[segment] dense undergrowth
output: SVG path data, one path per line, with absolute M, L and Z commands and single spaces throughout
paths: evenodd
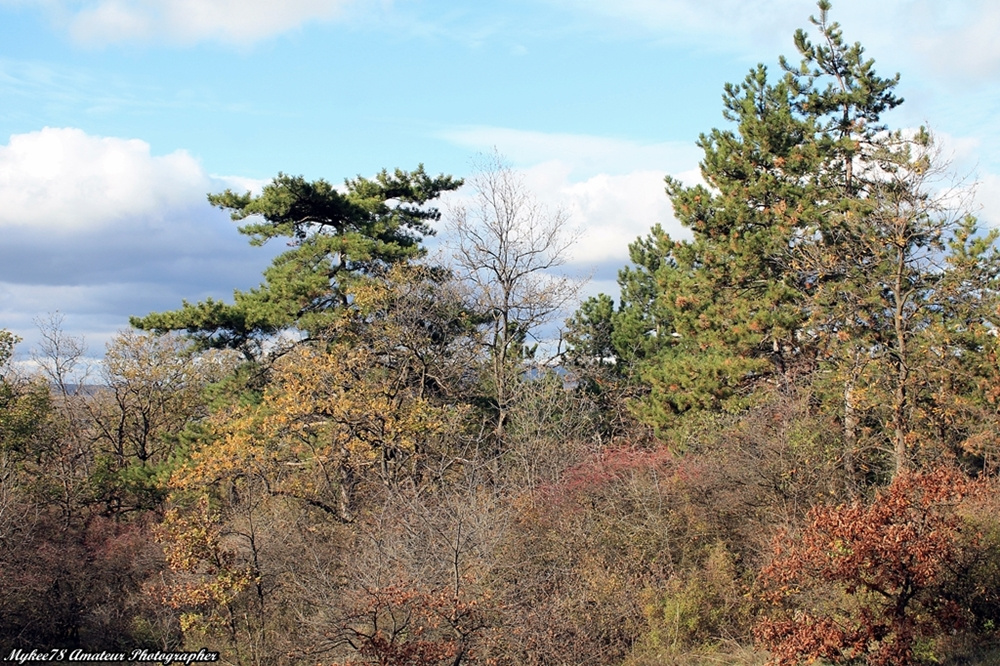
M 461 181 L 416 170 L 347 181 L 342 189 L 281 174 L 257 196 L 226 192 L 210 199 L 232 213 L 255 243 L 282 236 L 290 244 L 255 290 L 139 318 L 109 345 L 98 374 L 82 380 L 83 348 L 48 322 L 35 376 L 13 365 L 14 336 L 0 333 L 0 648 L 219 651 L 222 662 L 243 665 L 321 664 L 440 665 L 868 664 L 879 665 L 997 663 L 1000 658 L 1000 521 L 997 433 L 1000 386 L 996 235 L 980 233 L 938 177 L 943 173 L 926 130 L 891 130 L 880 117 L 902 102 L 857 45 L 846 44 L 821 1 L 814 44 L 804 31 L 795 37 L 802 60 L 773 82 L 763 66 L 724 93 L 729 127 L 702 136 L 704 184 L 690 187 L 668 177 L 666 192 L 693 239 L 676 242 L 658 226 L 633 244 L 618 300 L 602 295 L 577 304 L 572 280 L 552 276 L 570 246 L 563 217 L 539 209 L 513 172 L 494 156 L 473 179 L 470 205 L 450 211 L 453 256 L 447 265 L 429 265 L 420 242 L 440 216 L 429 204 Z M 569 304 L 577 307 L 552 358 L 535 336 Z

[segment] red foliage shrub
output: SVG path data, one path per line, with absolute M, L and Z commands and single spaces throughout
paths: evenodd
M 645 474 L 652 470 L 666 470 L 676 466 L 677 460 L 668 448 L 645 449 L 633 447 L 606 448 L 588 457 L 583 461 L 565 470 L 558 482 L 542 485 L 535 492 L 539 500 L 548 505 L 561 507 L 566 501 L 577 502 L 581 497 L 600 493 L 609 487 L 638 474 Z
M 969 496 L 980 493 L 984 486 L 950 470 L 943 469 L 928 473 L 903 473 L 869 503 L 812 508 L 806 529 L 789 543 L 787 533 L 775 540 L 773 561 L 762 570 L 760 581 L 763 598 L 772 604 L 773 612 L 756 626 L 756 639 L 772 652 L 773 664 L 786 665 L 823 659 L 833 663 L 853 663 L 862 660 L 874 666 L 904 666 L 920 662 L 913 649 L 917 640 L 960 630 L 971 614 L 953 592 L 955 577 L 979 541 L 955 510 Z

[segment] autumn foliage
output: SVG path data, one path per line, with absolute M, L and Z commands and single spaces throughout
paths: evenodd
M 248 666 L 634 666 L 846 664 L 896 666 L 996 663 L 1000 621 L 1000 500 L 998 494 L 1000 231 L 984 233 L 941 192 L 929 133 L 891 130 L 878 116 L 898 105 L 897 79 L 878 76 L 860 46 L 846 43 L 821 0 L 815 42 L 803 31 L 795 37 L 801 60 L 776 80 L 762 65 L 724 92 L 724 116 L 734 125 L 702 135 L 702 186 L 667 178 L 667 191 L 686 238 L 671 238 L 660 225 L 632 245 L 616 299 L 605 294 L 583 303 L 556 343 L 548 326 L 579 285 L 554 272 L 567 248 L 563 214 L 543 215 L 513 170 L 493 159 L 476 183 L 478 210 L 454 209 L 452 266 L 426 262 L 422 241 L 440 215 L 429 204 L 461 181 L 416 170 L 346 181 L 344 189 L 281 174 L 257 196 L 226 192 L 209 200 L 232 211 L 254 243 L 285 237 L 291 249 L 276 258 L 260 288 L 133 320 L 154 333 L 123 332 L 108 344 L 100 373 L 81 379 L 85 348 L 48 327 L 36 377 L 11 363 L 16 337 L 0 329 L 0 651 L 54 647 L 219 651 L 221 663 Z
M 329 632 L 330 641 L 350 645 L 355 655 L 342 662 L 337 666 L 361 666 L 366 665 L 389 666 L 455 666 L 475 660 L 474 644 L 478 636 L 490 627 L 488 609 L 481 608 L 477 600 L 451 590 L 431 590 L 417 582 L 391 584 L 379 588 L 359 590 L 351 595 L 351 600 L 340 626 Z
M 782 533 L 775 539 L 773 560 L 761 572 L 762 595 L 774 609 L 755 629 L 756 636 L 773 654 L 773 663 L 783 666 L 821 659 L 834 663 L 854 663 L 862 659 L 873 666 L 918 664 L 917 644 L 929 637 L 961 631 L 973 620 L 968 602 L 957 594 L 956 577 L 967 568 L 980 544 L 978 536 L 961 515 L 962 504 L 988 488 L 948 468 L 930 472 L 901 474 L 870 502 L 811 509 L 806 527 L 797 535 Z

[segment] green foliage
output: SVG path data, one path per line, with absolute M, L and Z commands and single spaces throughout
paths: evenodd
M 0 368 L 5 366 L 13 354 L 13 350 L 15 346 L 21 339 L 6 330 L 0 329 Z
M 619 273 L 618 281 L 621 291 L 619 309 L 612 317 L 612 343 L 618 363 L 627 364 L 653 357 L 661 349 L 669 343 L 672 330 L 670 315 L 659 295 L 659 289 L 656 276 L 664 265 L 670 262 L 670 252 L 674 243 L 659 225 L 654 225 L 648 237 L 638 239 L 629 246 L 630 258 L 634 266 L 623 268 Z
M 186 429 L 197 429 L 197 423 L 208 415 L 206 387 L 234 375 L 238 357 L 237 352 L 212 350 L 195 354 L 189 342 L 176 335 L 155 335 L 124 331 L 108 344 L 102 371 L 104 386 L 91 392 L 81 403 L 85 409 L 91 430 L 88 434 L 93 443 L 93 463 L 90 480 L 93 501 L 101 503 L 112 513 L 159 509 L 166 497 L 170 471 L 184 455 L 177 447 L 184 443 Z
M 15 346 L 21 339 L 5 330 L 0 329 L 0 453 L 31 454 L 33 447 L 33 442 L 52 412 L 51 398 L 48 387 L 41 381 L 26 380 L 5 372 L 8 363 L 13 355 Z
M 110 456 L 96 457 L 90 479 L 94 501 L 102 503 L 109 514 L 128 511 L 150 511 L 160 509 L 168 495 L 167 483 L 169 479 L 172 466 L 166 461 L 153 465 L 132 461 L 123 465 L 116 457 Z
M 630 247 L 633 265 L 619 274 L 622 297 L 617 312 L 600 314 L 603 327 L 609 320 L 615 359 L 645 394 L 634 405 L 636 415 L 665 434 L 684 413 L 703 410 L 736 412 L 757 404 L 762 388 L 812 381 L 823 410 L 840 415 L 845 465 L 860 480 L 866 466 L 885 464 L 896 470 L 944 455 L 960 455 L 979 465 L 985 455 L 983 423 L 995 423 L 993 351 L 1000 265 L 995 233 L 979 233 L 974 220 L 953 209 L 929 133 L 890 131 L 881 116 L 903 102 L 893 93 L 899 77 L 880 78 L 860 45 L 845 43 L 839 25 L 828 20 L 829 3 L 820 2 L 816 43 L 802 30 L 795 37 L 801 60 L 795 67 L 782 58 L 783 77 L 772 82 L 764 65 L 754 68 L 741 84 L 725 86 L 723 116 L 735 126 L 701 135 L 703 185 L 688 186 L 668 176 L 666 188 L 678 220 L 694 234 L 691 241 L 674 241 L 658 226 Z M 570 324 L 574 346 L 586 353 L 595 333 L 597 300 L 582 308 Z
M 665 589 L 649 594 L 651 598 L 644 610 L 650 628 L 633 653 L 632 658 L 667 658 L 684 654 L 693 649 L 703 649 L 719 644 L 725 637 L 743 634 L 749 618 L 749 604 L 744 594 L 744 585 L 739 576 L 734 557 L 723 543 L 719 542 L 711 548 L 701 565 L 683 573 L 667 582 Z
M 133 326 L 152 331 L 186 330 L 204 347 L 238 347 L 250 356 L 264 338 L 291 327 L 312 334 L 330 323 L 330 313 L 349 306 L 348 288 L 359 276 L 376 274 L 395 263 L 422 256 L 421 238 L 434 232 L 429 223 L 439 219 L 439 211 L 425 205 L 446 191 L 457 189 L 462 182 L 449 176 L 430 177 L 420 165 L 415 171 L 382 171 L 373 180 L 359 177 L 345 181 L 342 192 L 323 179 L 311 182 L 281 173 L 256 196 L 228 191 L 208 197 L 211 204 L 230 211 L 234 220 L 249 220 L 239 230 L 250 238 L 251 245 L 262 245 L 274 238 L 287 237 L 292 248 L 276 258 L 264 274 L 265 282 L 247 292 L 235 291 L 233 305 L 210 299 L 196 304 L 184 303 L 182 309 L 130 319 Z
M 254 246 L 283 237 L 291 248 L 275 260 L 258 288 L 133 320 L 142 329 L 187 331 L 199 344 L 178 336 L 122 334 L 108 347 L 101 388 L 75 393 L 62 381 L 84 351 L 48 330 L 52 384 L 20 378 L 9 364 L 16 338 L 0 329 L 0 640 L 21 645 L 204 647 L 246 666 L 311 663 L 592 664 L 761 664 L 764 660 L 955 664 L 992 657 L 1000 619 L 1000 507 L 996 498 L 1000 389 L 996 236 L 942 202 L 933 142 L 927 132 L 892 132 L 881 116 L 900 104 L 896 78 L 879 78 L 860 46 L 846 44 L 822 1 L 814 41 L 802 30 L 795 37 L 801 60 L 775 81 L 762 65 L 725 91 L 723 115 L 731 124 L 701 136 L 703 186 L 667 179 L 667 194 L 692 240 L 677 241 L 658 226 L 630 246 L 631 265 L 619 272 L 620 303 L 603 294 L 585 301 L 567 324 L 564 366 L 528 368 L 533 331 L 577 292 L 570 281 L 547 278 L 568 247 L 563 216 L 543 214 L 514 171 L 495 159 L 479 177 L 474 208 L 455 211 L 460 274 L 416 262 L 438 213 L 428 204 L 460 181 L 400 171 L 346 181 L 343 188 L 279 174 L 258 196 L 227 191 L 208 200 L 230 211 Z M 282 346 L 280 333 L 302 333 L 309 338 Z
M 856 139 L 859 135 L 869 143 L 887 127 L 880 123 L 881 114 L 901 104 L 903 100 L 894 96 L 893 90 L 899 81 L 899 74 L 890 79 L 880 78 L 873 72 L 874 60 L 865 60 L 863 47 L 857 43 L 849 45 L 844 42 L 839 23 L 829 23 L 827 16 L 832 4 L 827 0 L 819 0 L 820 18 L 810 17 L 810 22 L 821 31 L 821 42 L 813 44 L 804 30 L 797 30 L 794 37 L 796 48 L 803 57 L 798 69 L 792 68 L 783 57 L 780 64 L 792 75 L 791 80 L 796 86 L 795 90 L 803 98 L 798 102 L 800 110 L 825 118 L 821 128 L 827 141 L 833 141 L 846 158 L 853 157 L 862 147 Z M 816 81 L 825 79 L 828 84 L 823 88 L 816 87 Z M 831 75 L 837 80 L 828 80 Z
M 0 451 L 27 454 L 32 452 L 35 436 L 39 434 L 52 411 L 51 396 L 48 388 L 43 382 L 11 382 L 0 379 Z
M 766 68 L 758 65 L 740 85 L 726 85 L 723 114 L 737 129 L 715 129 L 698 140 L 703 151 L 702 174 L 709 186 L 688 187 L 669 177 L 666 189 L 679 220 L 695 234 L 691 242 L 670 243 L 660 240 L 655 245 L 664 250 L 655 273 L 656 297 L 672 339 L 642 373 L 652 390 L 642 413 L 654 423 L 665 424 L 671 415 L 693 409 L 737 408 L 745 405 L 746 389 L 764 377 L 788 375 L 798 363 L 810 363 L 813 351 L 807 339 L 812 293 L 819 278 L 807 258 L 838 238 L 828 228 L 831 210 L 845 209 L 855 191 L 850 173 L 855 144 L 875 136 L 878 113 L 900 103 L 890 94 L 895 81 L 877 78 L 869 61 L 861 61 L 861 47 L 845 47 L 836 24 L 827 25 L 824 13 L 816 23 L 829 47 L 813 48 L 801 32 L 797 44 L 804 59 L 799 72 L 788 70 L 781 80 L 771 84 Z
M 645 419 L 660 426 L 670 422 L 672 415 L 694 409 L 740 407 L 747 382 L 780 371 L 800 353 L 797 335 L 806 320 L 806 276 L 793 268 L 793 250 L 810 234 L 818 219 L 816 187 L 811 174 L 819 173 L 822 161 L 817 132 L 818 117 L 797 110 L 793 83 L 788 76 L 774 85 L 768 82 L 767 70 L 760 65 L 740 84 L 725 87 L 724 116 L 737 124 L 737 130 L 714 130 L 698 140 L 705 154 L 701 171 L 709 186 L 688 187 L 669 177 L 666 187 L 678 219 L 695 234 L 692 241 L 675 242 L 658 227 L 630 247 L 634 266 L 620 273 L 623 301 L 615 320 L 615 346 L 621 358 L 641 361 L 640 375 L 651 391 L 641 410 Z
M 568 359 L 575 365 L 584 365 L 595 364 L 604 365 L 615 360 L 615 349 L 612 337 L 613 332 L 614 300 L 609 296 L 602 293 L 595 297 L 590 297 L 582 303 L 576 313 L 567 323 L 567 330 L 563 337 L 569 348 Z

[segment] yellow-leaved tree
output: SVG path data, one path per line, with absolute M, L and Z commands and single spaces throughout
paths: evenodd
M 208 420 L 208 431 L 171 478 L 172 509 L 161 533 L 172 573 L 161 597 L 184 615 L 189 640 L 212 641 L 241 663 L 259 663 L 291 646 L 283 645 L 303 613 L 289 606 L 308 566 L 330 561 L 322 573 L 334 575 L 338 559 L 330 554 L 350 543 L 350 526 L 379 498 L 402 489 L 415 490 L 436 482 L 453 467 L 467 409 L 454 396 L 474 346 L 466 343 L 476 328 L 456 294 L 447 291 L 448 276 L 421 266 L 400 267 L 357 285 L 351 293 L 353 307 L 320 336 L 297 343 L 273 360 L 264 387 L 216 410 Z

